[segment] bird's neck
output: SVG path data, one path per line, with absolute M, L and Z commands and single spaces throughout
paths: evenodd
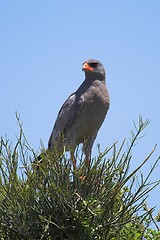
M 101 82 L 105 84 L 106 81 L 105 78 L 106 77 L 100 76 L 95 77 L 97 76 L 92 77 L 94 76 L 90 77 L 86 77 L 84 82 L 85 82 L 86 85 L 94 85 L 94 83 Z
M 92 86 L 95 86 L 93 85 L 97 86 L 98 83 L 98 86 L 100 82 L 104 84 L 105 84 L 105 78 L 104 78 L 101 80 L 100 80 L 97 78 L 90 78 L 86 77 L 84 81 L 80 86 L 77 91 L 77 93 L 78 91 L 80 95 L 84 93 L 82 92 L 84 92 Z
M 86 72 L 85 75 L 86 79 L 85 77 L 85 81 L 93 83 L 91 82 L 93 82 L 97 80 L 101 81 L 105 83 L 105 74 L 98 74 L 97 72 L 97 75 L 94 71 L 94 73 L 90 72 Z

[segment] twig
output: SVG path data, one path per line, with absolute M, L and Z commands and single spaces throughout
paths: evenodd
M 83 203 L 88 210 L 93 216 L 97 216 L 98 215 L 94 213 L 88 206 L 85 200 L 76 192 L 75 195 L 77 195 Z

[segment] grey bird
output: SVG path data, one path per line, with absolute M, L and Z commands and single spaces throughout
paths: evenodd
M 85 160 L 88 165 L 90 165 L 91 155 L 91 151 L 99 129 L 104 121 L 106 115 L 109 108 L 110 103 L 109 94 L 106 87 L 105 74 L 105 70 L 101 62 L 93 59 L 89 59 L 82 64 L 82 69 L 85 73 L 85 80 L 75 92 L 69 96 L 62 106 L 59 112 L 52 131 L 48 144 L 48 150 L 52 153 L 55 149 L 60 156 L 65 151 L 70 151 L 72 161 L 76 166 L 76 161 L 74 155 L 75 150 L 77 146 L 81 143 L 83 144 L 83 149 L 85 156 Z

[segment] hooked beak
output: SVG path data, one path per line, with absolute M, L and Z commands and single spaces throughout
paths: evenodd
M 82 71 L 92 71 L 93 73 L 94 70 L 95 69 L 90 66 L 89 65 L 89 64 L 85 62 L 82 66 Z

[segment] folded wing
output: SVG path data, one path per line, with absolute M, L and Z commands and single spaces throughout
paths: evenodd
M 58 138 L 61 133 L 69 128 L 75 121 L 75 120 L 80 112 L 84 103 L 84 99 L 82 95 L 79 98 L 76 93 L 72 93 L 64 103 L 61 108 L 59 112 L 54 126 L 48 143 L 48 149 L 53 148 L 51 147 L 55 144 L 54 143 Z

